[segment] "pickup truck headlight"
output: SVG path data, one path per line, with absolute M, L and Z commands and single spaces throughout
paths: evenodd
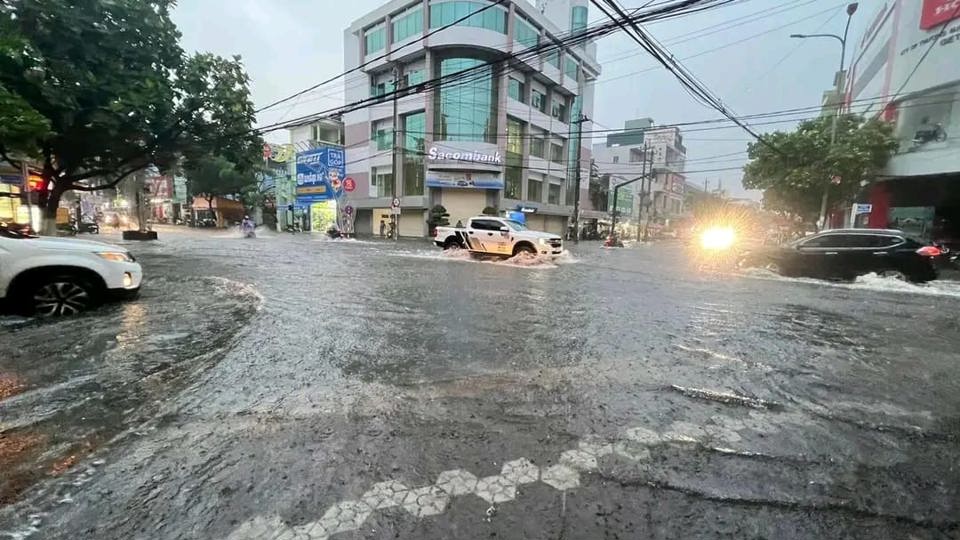
M 541 238 L 537 240 L 540 245 L 548 245 L 549 243 L 548 239 L 544 238 Z
M 133 258 L 126 252 L 98 252 L 97 255 L 102 258 L 110 261 L 119 262 L 133 262 Z

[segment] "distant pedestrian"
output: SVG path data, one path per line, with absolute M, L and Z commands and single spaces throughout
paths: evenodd
M 461 220 L 458 220 L 455 226 L 457 228 L 463 228 L 463 224 Z
M 379 227 L 379 233 L 382 238 L 384 238 L 386 234 L 386 225 L 385 220 L 381 219 Z

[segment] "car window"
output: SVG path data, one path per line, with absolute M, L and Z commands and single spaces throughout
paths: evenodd
M 844 235 L 824 235 L 811 238 L 801 243 L 800 246 L 802 249 L 817 248 L 829 248 L 844 247 Z
M 852 235 L 844 235 L 843 240 L 844 247 L 855 248 L 871 248 L 882 247 L 885 243 L 883 237 L 867 234 L 856 234 Z
M 516 231 L 521 231 L 528 230 L 527 226 L 519 222 L 511 220 L 506 220 L 505 222 L 507 226 L 511 228 Z
M 891 247 L 905 242 L 904 238 L 893 236 L 874 236 L 874 247 L 882 248 Z
M 481 220 L 473 220 L 471 223 L 473 228 L 478 230 L 499 231 L 501 226 L 499 222 L 491 220 L 479 219 Z

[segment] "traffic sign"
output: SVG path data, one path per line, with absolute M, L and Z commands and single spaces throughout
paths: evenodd
M 394 198 L 392 202 L 392 207 L 394 208 L 398 208 L 401 206 L 401 202 L 399 198 Z
M 348 216 L 352 215 L 354 208 L 350 205 L 346 205 L 343 209 L 344 214 Z
M 349 192 L 353 192 L 356 188 L 356 184 L 355 180 L 351 177 L 347 177 L 343 182 L 343 187 L 344 191 Z
M 868 214 L 872 212 L 872 204 L 864 204 L 860 203 L 855 205 L 855 214 L 857 215 L 864 214 Z

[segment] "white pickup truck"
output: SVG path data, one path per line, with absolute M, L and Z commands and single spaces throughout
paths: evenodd
M 468 220 L 465 227 L 437 227 L 434 234 L 434 244 L 445 249 L 466 249 L 474 253 L 511 257 L 523 252 L 531 254 L 553 256 L 562 254 L 563 248 L 562 238 L 558 235 L 531 230 L 519 222 L 494 216 L 477 216 Z

